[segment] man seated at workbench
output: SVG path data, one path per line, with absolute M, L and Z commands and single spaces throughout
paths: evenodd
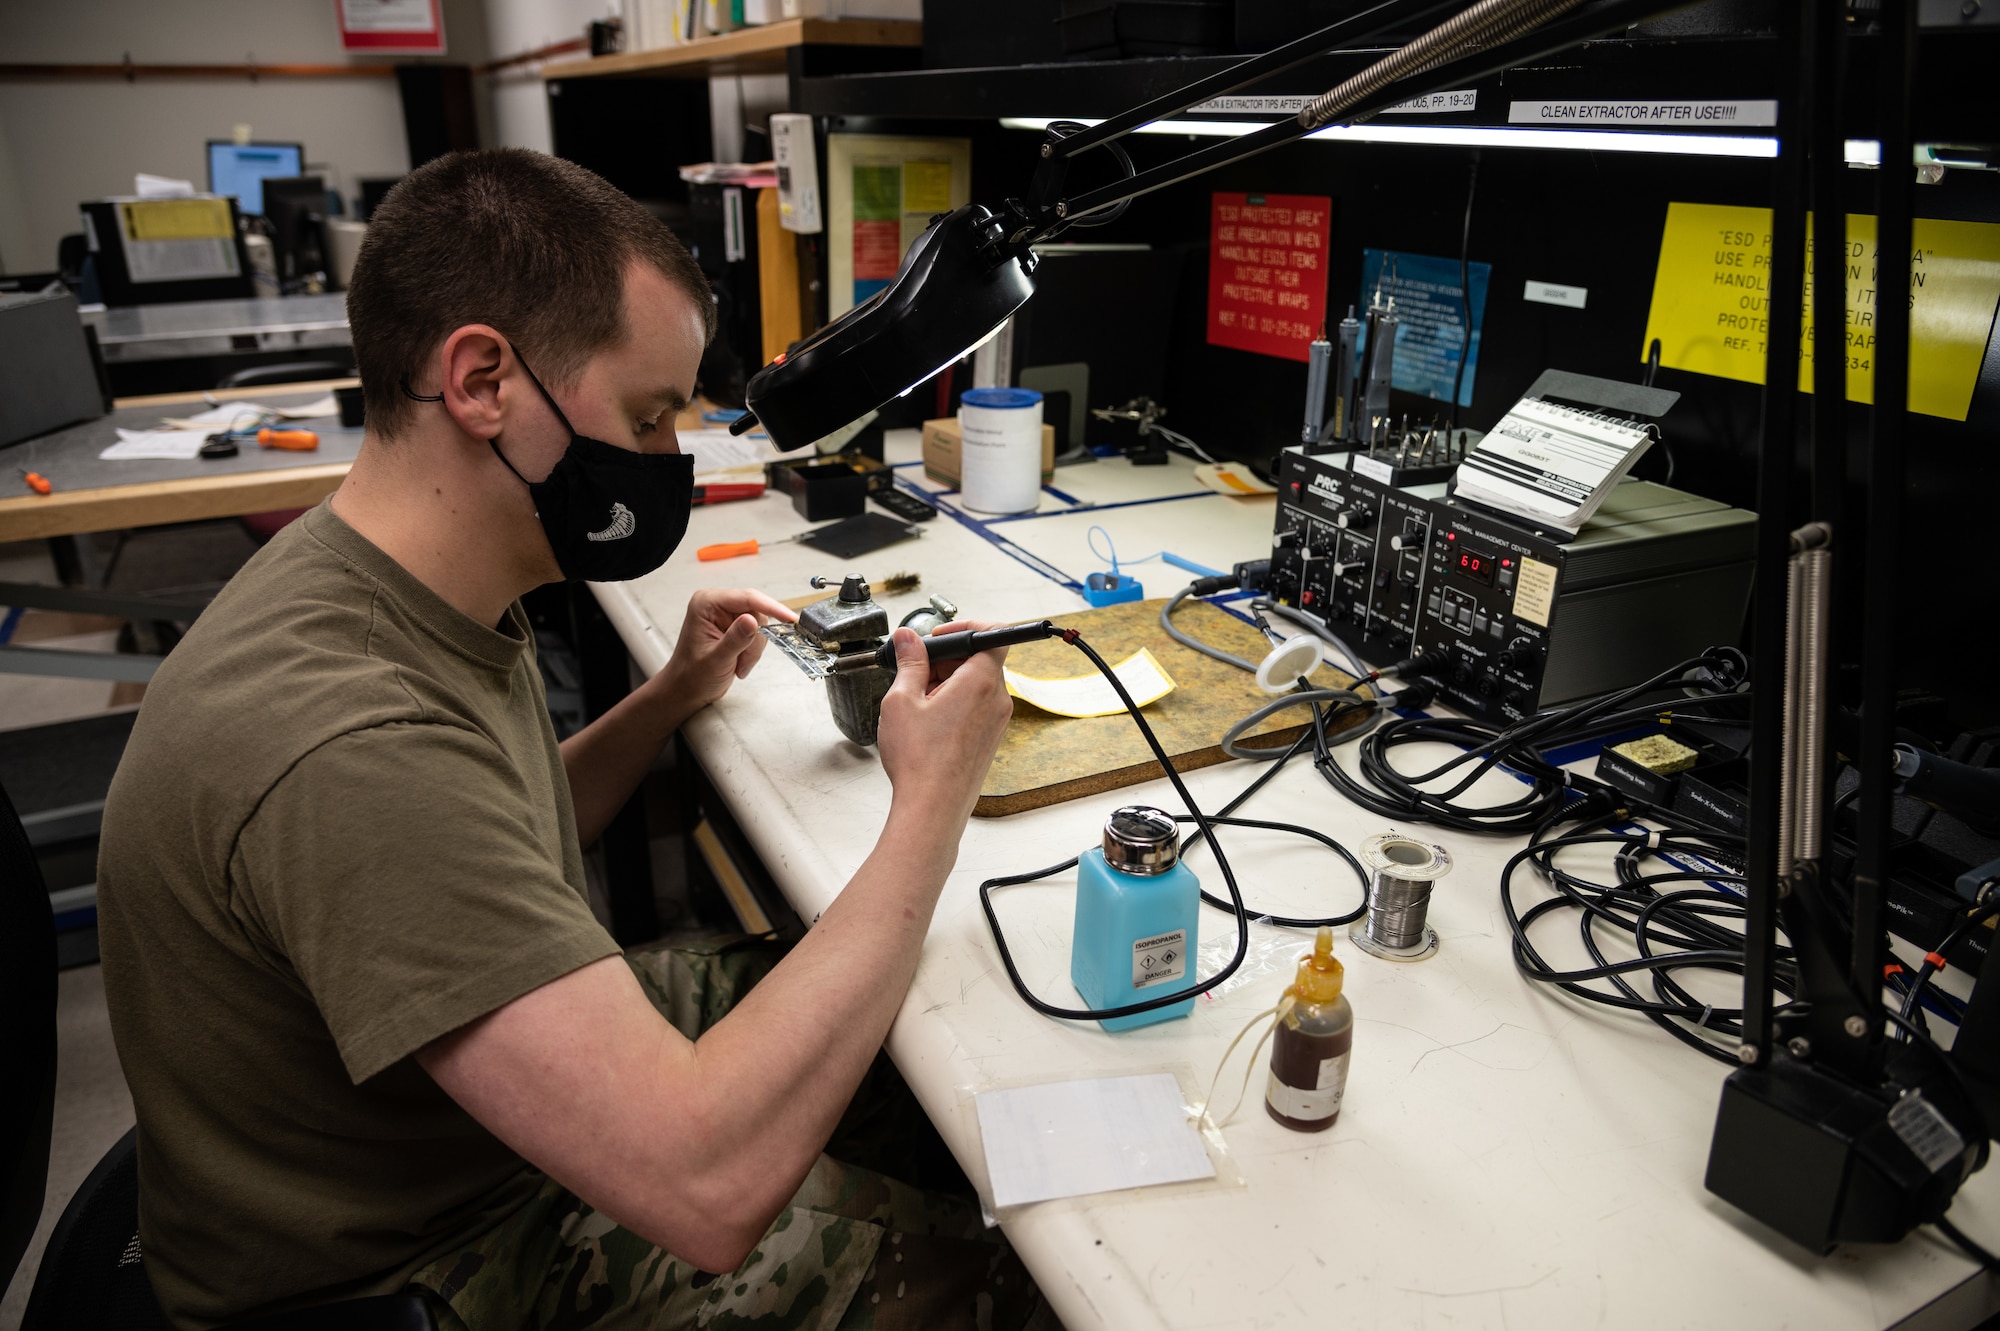
M 519 596 L 555 579 L 623 580 L 657 568 L 685 531 L 692 472 L 673 435 L 716 318 L 706 279 L 664 225 L 595 175 L 563 160 L 512 150 L 444 157 L 410 174 L 377 211 L 347 298 L 368 420 L 364 448 L 340 489 L 246 564 L 155 676 L 107 804 L 100 870 L 101 936 L 113 1029 L 139 1118 L 140 1240 L 153 1285 L 176 1325 L 197 1328 L 268 1311 L 408 1288 L 424 1292 L 441 1327 L 1013 1327 L 1053 1321 L 1017 1258 L 984 1230 L 971 1198 L 930 1193 L 822 1155 L 902 1003 L 941 887 L 1010 710 L 996 654 L 934 669 L 913 633 L 897 632 L 898 676 L 883 705 L 879 752 L 895 791 L 879 843 L 847 889 L 781 961 L 759 946 L 621 954 L 587 907 L 582 853 L 627 799 L 674 730 L 758 662 L 761 622 L 793 613 L 754 590 L 697 593 L 668 665 L 599 721 L 557 746 Z

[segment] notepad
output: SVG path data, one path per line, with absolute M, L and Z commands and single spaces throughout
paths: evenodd
M 1653 435 L 1647 428 L 1610 416 L 1523 397 L 1463 461 L 1456 474 L 1453 494 L 1459 497 L 1575 535 L 1648 447 Z
M 1216 1171 L 1191 1118 L 1175 1076 L 1162 1072 L 1119 1077 L 1066 1081 L 979 1093 L 974 1097 L 995 1209 L 1072 1196 L 1215 1177 Z

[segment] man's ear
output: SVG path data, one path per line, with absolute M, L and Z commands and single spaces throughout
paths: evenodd
M 518 385 L 518 364 L 506 339 L 490 326 L 474 324 L 457 328 L 441 343 L 438 360 L 443 405 L 459 428 L 478 439 L 490 439 L 501 431 L 504 413 L 503 401 Z

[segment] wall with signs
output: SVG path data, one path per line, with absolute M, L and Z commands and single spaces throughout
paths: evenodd
M 1742 210 L 1769 208 L 1771 166 L 1762 160 L 1616 153 L 1486 149 L 1481 153 L 1470 227 L 1470 260 L 1490 266 L 1474 381 L 1460 419 L 1476 429 L 1492 425 L 1545 368 L 1557 368 L 1627 381 L 1640 379 L 1671 204 Z M 1364 252 L 1370 249 L 1428 256 L 1455 267 L 1465 226 L 1470 149 L 1301 142 L 1139 198 L 1122 220 L 1072 239 L 1149 244 L 1183 254 L 1161 391 L 1172 424 L 1217 452 L 1261 462 L 1298 435 L 1306 366 L 1295 360 L 1215 342 L 1212 333 L 1217 194 L 1330 198 L 1325 309 L 1331 321 L 1364 300 Z M 1990 306 L 1964 314 L 1958 375 L 1964 415 L 1914 415 L 1907 430 L 1912 513 L 1941 542 L 1940 558 L 1974 565 L 1979 552 L 1954 545 L 1991 526 L 1983 496 L 2000 487 L 2000 351 L 1993 340 Z M 1682 367 L 1670 354 L 1655 382 L 1683 396 L 1664 423 L 1679 486 L 1718 500 L 1753 508 L 1761 387 L 1755 382 Z M 1965 723 L 2000 723 L 2000 699 L 1980 676 L 1981 648 L 1949 637 L 1972 626 L 1948 584 L 1911 578 L 1904 607 L 1910 641 L 1937 642 L 1914 684 L 1944 693 Z M 2000 224 L 2000 175 L 1951 170 L 1941 183 L 1917 188 L 1918 212 L 1936 223 Z M 977 141 L 974 198 L 1005 198 L 1033 175 L 1037 134 L 1007 131 Z M 1140 134 L 1125 140 L 1141 171 L 1215 141 Z M 1850 170 L 1843 177 L 1849 215 L 1872 217 L 1877 171 Z M 1442 404 L 1435 398 L 1399 390 L 1391 411 L 1428 421 Z M 1586 106 L 1549 108 L 1549 124 L 1614 113 Z M 1668 451 L 1655 448 L 1638 466 L 1642 478 L 1665 479 Z M 1126 314 L 1108 305 L 1095 336 L 1117 338 Z M 1682 108 L 1651 106 L 1648 123 L 1678 124 Z M 1928 273 L 1951 254 L 1921 238 Z M 1857 409 L 1847 423 L 1857 445 L 1867 430 L 1868 412 Z M 1858 526 L 1868 497 L 1857 483 L 1850 489 Z

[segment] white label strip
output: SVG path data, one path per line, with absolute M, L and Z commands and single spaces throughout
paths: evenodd
M 1393 484 L 1394 469 L 1387 463 L 1373 457 L 1353 455 L 1352 468 L 1354 472 L 1383 485 Z
M 1587 288 L 1569 286 L 1530 280 L 1525 283 L 1524 299 L 1528 301 L 1581 309 L 1586 308 Z
M 1294 115 L 1314 99 L 1304 96 L 1231 96 L 1215 98 L 1191 108 L 1186 114 Z M 1377 114 L 1453 113 L 1474 111 L 1477 106 L 1477 89 L 1462 89 L 1436 92 L 1384 108 Z
M 1477 89 L 1462 89 L 1456 90 L 1435 92 L 1384 108 L 1378 114 L 1460 113 L 1474 111 L 1477 106 Z
M 1286 96 L 1226 96 L 1215 98 L 1191 108 L 1187 113 L 1270 114 L 1276 115 L 1295 114 L 1312 99 L 1305 96 L 1290 95 Z
M 1508 123 L 1517 124 L 1678 126 L 1693 128 L 1768 127 L 1777 125 L 1776 100 L 1715 101 L 1602 100 L 1598 101 L 1511 101 Z

